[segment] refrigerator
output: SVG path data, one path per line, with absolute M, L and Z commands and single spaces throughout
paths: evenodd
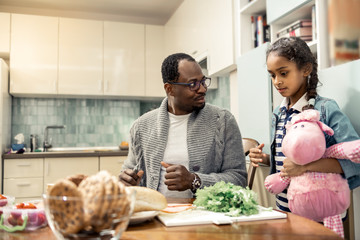
M 9 151 L 11 147 L 11 107 L 12 99 L 10 95 L 8 86 L 9 82 L 9 69 L 5 61 L 0 58 L 0 91 L 1 95 L 0 100 L 0 138 L 1 142 L 0 147 L 0 153 L 1 155 L 5 152 Z M 3 170 L 3 162 L 1 158 L 0 171 L 0 187 L 2 186 L 3 174 L 2 176 Z

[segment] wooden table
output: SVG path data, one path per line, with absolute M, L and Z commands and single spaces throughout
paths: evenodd
M 166 227 L 156 219 L 133 226 L 129 226 L 120 239 L 131 240 L 204 240 L 236 239 L 257 240 L 263 239 L 280 240 L 290 240 L 305 239 L 309 240 L 318 239 L 324 239 L 328 240 L 337 239 L 341 239 L 338 235 L 318 223 L 288 212 L 286 219 L 244 222 L 234 223 L 230 225 L 217 225 L 211 224 L 191 226 L 173 227 Z M 46 240 L 56 240 L 50 228 L 46 227 L 37 231 L 28 233 L 8 233 L 0 230 L 0 239 L 9 240 L 23 240 L 27 239 Z M 168 202 L 174 202 L 172 199 Z M 188 202 L 184 200 L 183 202 Z

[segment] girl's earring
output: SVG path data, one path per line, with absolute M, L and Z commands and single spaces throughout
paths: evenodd
M 307 77 L 307 84 L 310 85 L 310 81 L 311 77 L 309 74 Z

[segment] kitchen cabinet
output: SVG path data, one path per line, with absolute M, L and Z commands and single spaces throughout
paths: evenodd
M 43 191 L 43 158 L 35 158 L 31 159 L 18 159 L 4 160 L 4 170 L 3 193 L 6 195 L 13 196 L 16 198 L 16 202 L 26 201 L 35 198 L 40 198 Z
M 200 1 L 184 1 L 175 12 L 168 21 L 165 26 L 165 36 L 166 56 L 178 52 L 183 52 L 189 54 L 194 57 L 195 55 L 203 53 L 209 48 L 208 44 L 207 31 L 210 26 L 208 12 L 208 2 L 212 1 L 206 1 L 202 0 Z M 212 31 L 216 31 L 214 28 Z
M 0 58 L 4 58 L 7 59 L 9 58 L 10 46 L 10 13 L 4 13 L 0 12 Z
M 71 157 L 54 157 L 32 158 L 4 159 L 3 192 L 6 195 L 13 196 L 16 198 L 16 202 L 31 200 L 41 198 L 42 194 L 47 191 L 47 185 L 54 183 L 58 180 L 76 174 L 92 175 L 102 170 L 106 170 L 117 177 L 121 170 L 123 164 L 127 157 L 128 156 L 95 156 L 81 157 L 73 156 Z
M 118 176 L 121 170 L 123 164 L 127 157 L 128 156 L 109 156 L 107 157 L 100 157 L 99 170 L 99 171 L 103 170 L 107 170 L 110 173 L 115 176 Z
M 234 14 L 233 1 L 207 0 L 199 0 L 197 1 L 184 1 L 165 25 L 165 33 L 166 51 L 167 55 L 177 52 L 184 52 L 191 55 L 198 61 L 202 60 L 206 56 L 208 67 L 208 72 L 210 76 L 217 76 L 231 71 L 236 69 L 235 58 L 235 47 L 233 30 L 234 26 Z
M 58 89 L 58 94 L 63 95 L 103 95 L 103 23 L 99 21 L 79 19 L 61 18 L 59 20 L 59 66 Z
M 43 191 L 46 191 L 47 187 L 47 184 L 51 184 L 56 182 L 57 180 L 76 174 L 92 175 L 98 172 L 99 168 L 99 157 L 70 157 L 68 158 L 44 158 L 44 176 Z
M 166 56 L 165 55 L 164 44 L 165 46 L 164 31 L 164 26 L 154 25 L 145 25 L 145 78 L 145 96 L 150 97 L 165 97 L 165 93 L 164 86 L 162 79 L 161 68 L 162 63 Z
M 66 97 L 78 96 L 110 98 L 115 97 L 137 97 L 159 98 L 165 97 L 161 74 L 161 64 L 165 56 L 164 26 L 139 24 L 133 23 L 102 21 L 56 17 L 49 17 L 32 15 L 1 13 L 0 17 L 1 31 L 10 30 L 10 16 L 12 23 L 11 33 L 10 72 L 10 93 L 15 96 L 21 96 L 46 97 L 58 95 Z M 0 35 L 0 57 L 3 39 L 10 38 L 10 33 Z
M 111 96 L 145 96 L 145 25 L 141 24 L 118 22 L 105 21 L 104 24 L 104 95 Z
M 36 93 L 37 94 L 57 94 L 58 40 L 58 18 L 54 17 L 16 14 L 11 14 L 11 31 L 10 74 L 10 93 L 15 96 L 20 94 L 25 95 Z
M 205 25 L 209 27 L 205 30 L 207 30 L 201 38 L 209 41 L 209 55 L 207 60 L 209 75 L 220 75 L 224 73 L 228 73 L 236 68 L 235 55 L 235 46 L 233 30 L 234 28 L 234 14 L 233 1 L 218 1 L 214 0 L 212 1 L 206 1 L 208 10 L 206 13 L 208 22 L 209 23 Z

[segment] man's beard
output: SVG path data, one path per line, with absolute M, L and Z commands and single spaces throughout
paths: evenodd
M 204 103 L 200 106 L 195 106 L 193 107 L 193 111 L 198 112 L 204 108 L 206 103 Z

